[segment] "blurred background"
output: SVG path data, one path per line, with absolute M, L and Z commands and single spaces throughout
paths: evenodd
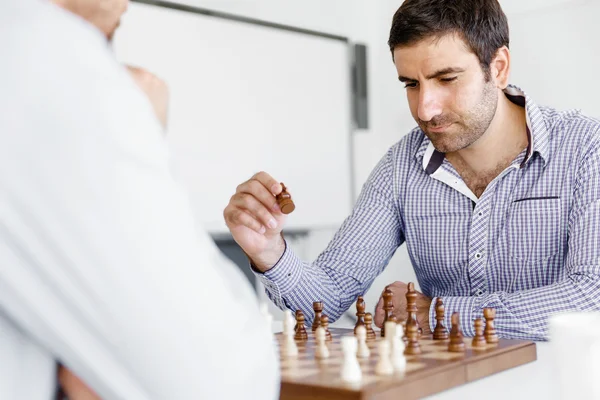
M 409 112 L 404 89 L 397 79 L 387 42 L 392 16 L 402 2 L 397 0 L 191 0 L 175 2 L 133 1 L 114 42 L 115 53 L 125 62 L 142 65 L 167 80 L 173 96 L 168 137 L 174 153 L 174 167 L 190 192 L 200 225 L 208 229 L 221 249 L 244 270 L 262 298 L 265 292 L 249 271 L 246 258 L 231 239 L 222 220 L 222 212 L 237 185 L 263 169 L 288 186 L 297 206 L 284 232 L 289 243 L 302 259 L 312 262 L 325 247 L 350 210 L 365 180 L 384 153 L 416 125 Z M 580 109 L 588 115 L 600 117 L 599 91 L 600 49 L 600 0 L 500 0 L 511 29 L 512 83 L 524 89 L 537 103 L 561 109 Z M 385 285 L 395 281 L 416 281 L 410 260 L 403 245 L 364 297 L 371 311 Z M 276 320 L 279 312 L 271 304 Z

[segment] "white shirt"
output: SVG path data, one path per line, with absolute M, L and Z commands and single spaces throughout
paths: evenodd
M 169 157 L 161 130 L 149 103 L 122 66 L 117 63 L 101 33 L 81 19 L 42 0 L 2 0 L 0 8 L 0 399 L 50 400 L 56 390 L 56 360 L 68 366 L 105 399 L 272 399 L 278 396 L 279 379 L 276 353 L 268 326 L 259 313 L 256 297 L 241 272 L 222 255 L 207 234 L 198 233 L 186 194 L 170 174 Z

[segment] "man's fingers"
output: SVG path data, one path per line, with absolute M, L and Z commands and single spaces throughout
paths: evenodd
M 225 222 L 230 229 L 236 227 L 241 226 L 245 226 L 261 234 L 266 233 L 266 228 L 256 219 L 246 212 L 238 208 L 234 208 L 233 206 L 229 206 L 225 208 L 224 214 Z
M 257 220 L 267 228 L 272 229 L 277 228 L 277 222 L 273 214 L 254 196 L 248 193 L 237 193 L 230 199 L 230 205 L 236 209 L 241 209 Z
M 264 182 L 258 179 L 253 178 L 239 185 L 236 189 L 236 194 L 242 194 L 244 193 L 252 195 L 254 197 L 268 209 L 276 212 L 280 212 L 276 199 L 272 192 Z
M 259 182 L 266 188 L 267 188 L 272 195 L 278 195 L 282 190 L 281 184 L 272 177 L 267 173 L 263 171 L 257 173 L 253 176 L 251 180 L 255 180 Z
M 383 299 L 384 298 L 380 297 L 375 310 L 375 313 L 373 321 L 377 327 L 381 328 L 383 324 L 384 315 L 383 304 Z

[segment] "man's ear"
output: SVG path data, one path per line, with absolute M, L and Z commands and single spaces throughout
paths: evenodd
M 496 53 L 490 64 L 490 76 L 497 88 L 501 89 L 505 89 L 508 85 L 509 81 L 510 65 L 510 51 L 506 46 L 502 46 Z

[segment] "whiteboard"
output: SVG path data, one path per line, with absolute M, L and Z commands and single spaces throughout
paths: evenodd
M 296 210 L 289 216 L 286 229 L 303 230 L 338 227 L 351 210 L 352 195 L 351 134 L 351 79 L 350 48 L 346 41 L 317 36 L 148 4 L 131 3 L 114 40 L 114 51 L 120 61 L 146 68 L 165 80 L 170 88 L 171 100 L 167 138 L 173 154 L 175 171 L 188 190 L 199 223 L 211 233 L 221 234 L 228 232 L 223 219 L 223 211 L 238 185 L 259 171 L 265 171 L 287 185 L 296 205 Z

